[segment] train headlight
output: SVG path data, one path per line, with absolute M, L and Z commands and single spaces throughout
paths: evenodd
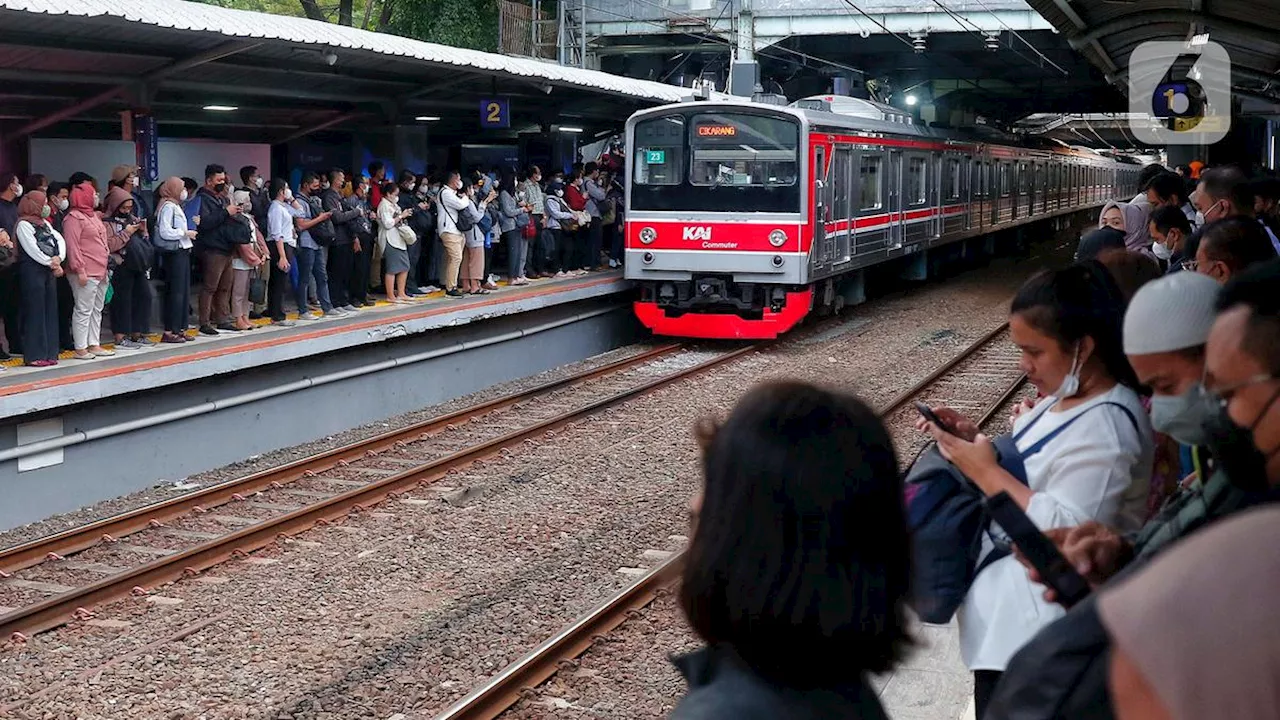
M 786 232 L 780 229 L 776 229 L 771 231 L 768 238 L 770 243 L 775 247 L 782 247 L 787 240 L 787 236 Z
M 651 227 L 643 227 L 639 233 L 639 238 L 642 243 L 646 244 L 650 244 L 656 240 L 657 233 L 655 229 Z

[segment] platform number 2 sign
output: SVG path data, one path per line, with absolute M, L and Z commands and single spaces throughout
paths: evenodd
M 480 102 L 480 124 L 482 128 L 502 129 L 510 127 L 510 117 L 509 98 L 483 98 Z

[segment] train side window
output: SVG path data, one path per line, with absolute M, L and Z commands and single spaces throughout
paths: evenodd
M 961 198 L 961 162 L 957 159 L 948 159 L 945 185 L 945 198 L 948 200 L 955 200 Z
M 838 221 L 848 219 L 852 194 L 850 185 L 853 154 L 852 149 L 847 147 L 836 147 L 831 172 L 827 178 L 833 194 L 833 212 L 832 219 Z
M 1010 191 L 1009 176 L 1009 170 L 1010 164 L 1006 162 L 999 163 L 999 197 L 1007 197 Z
M 863 155 L 861 159 L 859 178 L 859 207 L 862 210 L 882 208 L 882 158 L 877 155 Z
M 908 171 L 906 185 L 905 201 L 909 205 L 917 205 L 925 203 L 927 199 L 926 181 L 927 175 L 927 162 L 924 158 L 912 157 L 908 159 Z

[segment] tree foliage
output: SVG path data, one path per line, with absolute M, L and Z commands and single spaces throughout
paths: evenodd
M 272 14 L 305 17 L 383 32 L 388 32 L 425 41 L 480 50 L 497 51 L 499 0 L 343 0 L 196 0 L 207 4 Z

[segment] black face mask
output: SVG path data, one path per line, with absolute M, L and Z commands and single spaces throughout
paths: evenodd
M 1207 444 L 1215 461 L 1233 485 L 1247 492 L 1262 492 L 1268 490 L 1267 462 L 1280 448 L 1266 454 L 1256 446 L 1254 432 L 1280 396 L 1280 390 L 1273 395 L 1250 427 L 1245 429 L 1233 422 L 1224 406 L 1208 421 L 1205 428 L 1209 437 Z
M 227 189 L 227 185 L 224 181 L 223 183 L 219 183 L 214 186 L 214 192 L 220 194 L 225 193 L 226 187 Z

